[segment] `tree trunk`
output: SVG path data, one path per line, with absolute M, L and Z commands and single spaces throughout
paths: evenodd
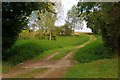
M 52 39 L 51 29 L 50 31 L 49 40 L 53 40 Z

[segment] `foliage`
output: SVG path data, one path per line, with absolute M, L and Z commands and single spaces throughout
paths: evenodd
M 40 30 L 36 32 L 21 32 L 19 35 L 19 39 L 45 39 L 46 37 L 42 32 L 42 30 Z
M 119 24 L 120 20 L 120 2 L 116 2 L 110 3 L 111 2 L 105 3 L 97 3 L 93 2 L 95 3 L 78 3 L 78 12 L 80 13 L 78 13 L 80 17 L 84 17 L 85 19 L 88 23 L 87 22 L 88 27 L 90 27 L 93 31 L 93 32 L 97 34 L 101 33 L 104 43 L 105 46 L 111 48 L 116 49 L 118 54 L 120 51 L 120 42 L 119 44 L 120 40 L 120 22 Z
M 99 11 L 98 11 L 93 12 L 95 13 L 91 12 L 87 15 L 86 21 L 88 21 L 87 24 L 88 27 L 91 28 L 93 33 L 99 35 L 101 34 L 101 32 L 100 28 L 102 24 L 101 21 L 100 16 L 101 18 L 101 13 L 100 15 Z M 99 23 L 100 23 L 100 24 L 99 25 Z
M 78 25 L 81 29 L 83 26 L 81 26 L 83 19 L 79 17 L 78 18 L 78 13 L 77 8 L 78 7 L 74 6 L 71 8 L 72 9 L 68 11 L 67 16 L 66 24 L 72 29 L 70 30 L 75 30 L 73 29 L 77 26 L 78 28 Z M 72 34 L 74 34 L 74 31 L 72 31 Z
M 67 36 L 72 35 L 73 31 L 71 26 L 70 25 L 68 21 L 66 21 L 65 25 L 61 26 L 60 31 L 60 35 L 62 35 Z
M 41 18 L 36 22 L 39 24 L 40 29 L 42 29 L 42 31 L 41 31 L 44 35 L 45 36 L 49 36 L 49 40 L 52 40 L 52 36 L 56 36 L 54 35 L 55 33 L 55 28 L 54 24 L 56 19 L 56 14 L 55 14 L 51 12 L 46 11 L 45 13 L 40 13 L 37 15 Z
M 72 10 L 69 10 L 67 15 L 68 15 L 67 19 L 72 22 L 75 23 L 76 23 L 76 22 L 78 19 L 77 14 L 78 16 L 77 12 L 78 13 L 76 6 L 74 6 L 70 9 Z

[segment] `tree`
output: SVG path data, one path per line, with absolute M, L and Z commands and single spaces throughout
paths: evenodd
M 78 11 L 76 6 L 73 6 L 71 10 L 69 10 L 67 16 L 68 14 L 67 18 L 67 22 L 66 20 L 67 24 L 68 25 L 71 27 L 71 29 L 75 30 L 73 29 L 77 26 L 79 26 L 79 24 L 82 24 L 83 20 L 81 17 L 78 17 Z M 72 33 L 74 34 L 74 30 Z M 82 26 L 79 27 L 82 28 Z M 69 23 L 70 24 L 68 24 L 68 23 Z
M 61 32 L 60 30 L 61 35 L 63 35 L 67 36 L 72 34 L 73 30 L 72 29 L 72 25 L 71 27 L 68 21 L 67 20 L 63 26 L 61 26 Z
M 17 3 L 11 2 L 3 2 L 2 5 L 2 25 L 3 23 L 2 28 L 2 44 L 3 58 L 7 55 L 3 54 L 5 53 L 5 51 L 11 47 L 17 39 L 18 37 L 18 35 L 21 31 L 24 25 L 26 25 L 27 21 L 26 15 L 27 16 L 29 16 L 32 11 L 35 10 L 40 10 L 40 12 L 44 12 L 46 10 L 50 11 L 48 3 L 50 4 L 50 2 L 42 2 L 38 3 L 26 2 L 15 2 Z M 52 2 L 51 5 L 53 5 Z
M 115 48 L 119 54 L 120 56 L 120 22 L 119 24 L 120 20 L 120 2 L 117 2 L 113 3 L 105 3 L 107 4 L 103 3 L 101 5 L 101 9 L 102 7 L 101 13 L 102 11 L 102 17 L 101 17 L 105 24 L 105 26 L 101 28 L 101 29 L 103 33 L 102 36 L 103 34 L 103 38 L 105 43 L 107 47 Z
M 44 34 L 49 36 L 49 40 L 52 40 L 52 35 L 54 34 L 55 30 L 55 26 L 54 25 L 56 18 L 56 14 L 51 12 L 46 11 L 45 13 L 39 13 L 40 20 L 37 21 L 37 22 L 41 28 L 42 30 L 43 28 L 43 32 L 46 33 Z
M 112 3 L 108 2 L 110 3 L 78 3 L 78 8 L 79 12 L 78 10 L 79 17 L 84 17 L 87 22 L 88 22 L 88 26 L 94 30 L 95 32 L 93 33 L 98 33 L 98 29 L 99 31 L 100 29 L 103 40 L 105 46 L 113 49 L 117 50 L 117 53 L 120 53 L 120 42 L 119 44 L 120 40 L 120 22 L 119 24 L 120 20 L 119 21 L 120 17 L 120 2 L 116 2 Z

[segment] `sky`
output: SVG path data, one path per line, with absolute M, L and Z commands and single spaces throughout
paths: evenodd
M 58 17 L 58 19 L 55 23 L 55 25 L 59 26 L 64 25 L 65 21 L 65 20 L 67 17 L 67 12 L 71 9 L 73 5 L 77 5 L 78 0 L 61 0 L 61 8 L 59 8 Z
M 56 20 L 55 24 L 56 26 L 60 26 L 65 24 L 65 21 L 67 17 L 67 12 L 73 7 L 71 6 L 77 5 L 78 1 L 79 0 L 61 0 L 61 7 L 58 7 L 58 16 L 57 14 L 58 20 Z M 83 29 L 82 30 L 77 28 L 77 27 L 76 25 L 75 32 L 92 32 L 90 28 L 87 28 L 86 22 L 84 20 L 83 23 Z M 57 1 L 59 2 L 60 0 Z
M 61 26 L 65 24 L 65 21 L 67 19 L 67 13 L 72 8 L 72 6 L 77 5 L 78 2 L 78 0 L 57 0 L 56 12 L 57 11 L 57 20 L 55 21 L 55 26 Z M 85 21 L 82 22 L 82 26 L 81 25 L 78 25 L 75 27 L 75 29 L 74 29 L 75 32 L 91 32 L 91 29 L 87 28 L 87 26 Z M 31 17 L 31 19 L 30 19 L 30 23 L 28 24 L 30 26 L 32 25 L 32 22 L 35 22 L 36 19 L 36 16 L 34 15 L 34 12 L 31 14 L 33 17 Z M 81 30 L 80 27 L 83 27 Z M 30 23 L 31 23 L 31 24 Z M 35 23 L 36 24 L 36 23 Z M 37 26 L 37 25 L 36 25 Z M 32 29 L 32 28 L 31 29 Z

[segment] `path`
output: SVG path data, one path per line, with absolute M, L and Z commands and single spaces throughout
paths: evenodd
M 46 69 L 44 68 L 48 69 L 44 72 L 40 73 L 34 75 L 34 78 L 62 78 L 66 72 L 69 67 L 75 64 L 75 60 L 74 62 L 71 58 L 74 52 L 78 49 L 83 47 L 88 44 L 93 40 L 95 40 L 95 37 L 91 35 L 90 38 L 90 40 L 82 45 L 77 46 L 73 48 L 73 51 L 69 52 L 66 56 L 59 60 L 54 60 L 56 61 L 51 60 L 49 60 L 55 56 L 56 55 L 60 53 L 58 52 L 57 52 L 51 55 L 49 55 L 43 59 L 42 60 L 32 61 L 34 60 L 24 62 L 23 64 L 18 65 L 14 68 L 8 73 L 7 74 L 3 74 L 3 77 L 8 78 L 15 77 L 17 75 L 25 73 L 30 71 L 31 70 L 38 69 L 42 68 L 40 69 Z

